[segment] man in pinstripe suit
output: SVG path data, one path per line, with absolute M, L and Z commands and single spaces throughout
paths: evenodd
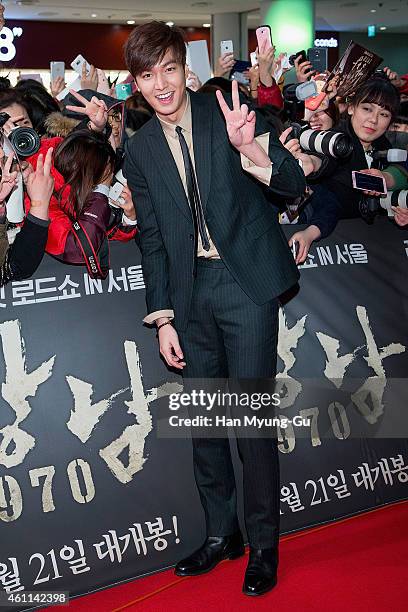
M 233 110 L 222 99 L 186 91 L 185 45 L 181 31 L 156 21 L 134 28 L 126 44 L 125 55 L 128 67 L 144 97 L 154 109 L 156 115 L 130 139 L 126 150 L 125 173 L 137 207 L 148 316 L 143 321 L 157 326 L 161 353 L 168 365 L 183 371 L 183 376 L 191 378 L 270 378 L 275 375 L 278 313 L 278 296 L 297 282 L 298 272 L 265 190 L 293 198 L 301 195 L 305 188 L 304 173 L 262 119 L 240 104 L 237 88 L 233 89 Z M 272 589 L 277 579 L 279 520 L 279 466 L 276 438 L 238 438 L 238 449 L 243 462 L 245 521 L 251 551 L 242 590 L 249 595 L 258 595 Z M 197 575 L 208 571 L 223 559 L 233 559 L 245 553 L 236 513 L 236 491 L 228 438 L 195 438 L 193 442 L 194 472 L 206 518 L 207 537 L 201 548 L 176 565 L 176 575 Z

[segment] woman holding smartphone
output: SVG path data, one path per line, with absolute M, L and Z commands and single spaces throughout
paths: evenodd
M 340 218 L 359 217 L 358 205 L 361 198 L 361 193 L 352 187 L 352 171 L 358 171 L 377 176 L 384 179 L 387 190 L 404 189 L 408 186 L 407 177 L 402 166 L 395 164 L 388 164 L 386 160 L 377 160 L 376 151 L 387 151 L 391 146 L 385 135 L 392 121 L 398 113 L 399 103 L 399 97 L 396 89 L 386 77 L 374 77 L 365 82 L 355 94 L 348 108 L 348 117 L 338 124 L 337 128 L 346 133 L 351 137 L 353 144 L 353 154 L 343 162 L 333 161 L 327 170 L 327 176 L 322 181 L 329 189 L 335 193 L 340 205 Z M 367 192 L 366 195 L 381 195 L 377 192 Z
M 344 160 L 331 158 L 317 182 L 332 193 L 337 203 L 337 217 L 332 224 L 332 232 L 338 219 L 360 217 L 359 204 L 363 193 L 353 187 L 352 172 L 357 171 L 377 176 L 384 179 L 387 190 L 408 189 L 408 177 L 404 167 L 397 164 L 390 164 L 385 160 L 376 159 L 376 151 L 387 151 L 391 146 L 385 135 L 399 108 L 399 96 L 396 89 L 386 77 L 373 77 L 366 81 L 354 95 L 348 108 L 348 115 L 337 124 L 334 129 L 349 134 L 353 144 L 353 153 Z M 299 231 L 290 239 L 299 243 L 297 263 L 302 263 L 306 258 L 312 242 L 328 235 L 323 236 L 319 227 L 320 223 L 326 216 L 324 204 L 317 198 L 314 204 L 315 211 L 306 230 Z M 364 195 L 371 196 L 381 195 L 377 192 L 367 191 Z M 311 186 L 313 190 L 313 181 L 309 180 Z M 397 222 L 401 216 L 398 211 Z

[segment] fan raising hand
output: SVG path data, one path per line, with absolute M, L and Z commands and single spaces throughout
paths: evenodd
M 17 177 L 17 171 L 11 171 L 11 168 L 14 156 L 14 152 L 12 152 L 6 159 L 3 151 L 1 148 L 2 173 L 0 183 L 0 203 L 2 203 L 9 195 L 16 185 Z
M 104 101 L 94 96 L 89 101 L 80 94 L 71 89 L 70 90 L 70 94 L 76 98 L 84 106 L 77 106 L 67 105 L 67 110 L 77 113 L 87 115 L 89 119 L 90 127 L 92 129 L 99 132 L 103 131 L 106 125 L 108 117 L 108 111 Z
M 222 94 L 219 90 L 216 93 L 218 101 L 226 122 L 226 126 L 229 139 L 232 145 L 239 150 L 253 144 L 255 135 L 256 116 L 253 110 L 249 112 L 248 106 L 240 103 L 238 88 L 238 83 L 232 80 L 232 99 L 233 107 L 231 111 Z

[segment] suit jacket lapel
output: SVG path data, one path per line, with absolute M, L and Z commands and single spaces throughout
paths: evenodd
M 158 172 L 158 176 L 163 179 L 170 192 L 175 203 L 179 209 L 187 218 L 191 219 L 191 212 L 182 182 L 178 170 L 159 121 L 155 115 L 151 121 L 151 128 L 148 143 Z
M 196 172 L 203 210 L 205 211 L 210 189 L 211 179 L 211 149 L 212 127 L 212 107 L 205 95 L 195 94 L 190 91 L 190 95 L 192 114 L 192 123 L 193 143 Z

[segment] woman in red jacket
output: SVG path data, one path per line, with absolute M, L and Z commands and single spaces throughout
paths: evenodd
M 124 187 L 122 208 L 123 216 L 118 222 L 109 204 L 108 194 L 113 175 L 116 154 L 104 135 L 90 130 L 76 130 L 64 138 L 43 139 L 39 152 L 28 160 L 35 168 L 38 156 L 51 146 L 55 148 L 54 161 L 51 171 L 55 181 L 54 193 L 51 199 L 49 211 L 50 223 L 46 251 L 64 263 L 86 265 L 91 276 L 104 279 L 108 272 L 108 239 L 127 241 L 133 239 L 137 231 L 135 210 L 128 187 Z M 90 265 L 89 257 L 93 258 L 96 267 Z M 30 208 L 30 201 L 26 197 L 26 209 Z

